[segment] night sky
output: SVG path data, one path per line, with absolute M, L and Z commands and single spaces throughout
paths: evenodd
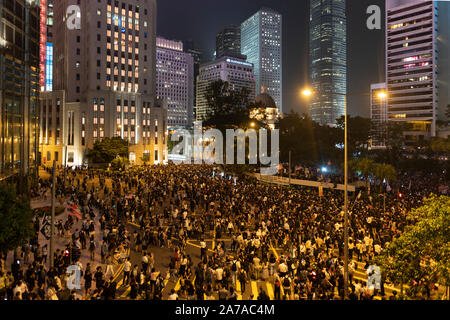
M 308 84 L 309 64 L 309 0 L 158 0 L 157 34 L 166 38 L 180 40 L 192 39 L 195 43 L 204 53 L 204 59 L 208 61 L 212 59 L 215 48 L 215 36 L 220 29 L 228 25 L 241 23 L 263 7 L 269 7 L 283 14 L 283 111 L 287 112 L 292 109 L 300 113 L 307 112 L 307 104 L 299 95 L 299 89 Z M 348 45 L 347 54 L 348 66 L 347 77 L 349 94 L 368 93 L 371 83 L 384 82 L 384 0 L 347 0 L 347 29 Z M 349 97 L 349 111 L 352 116 L 369 117 L 369 96 L 363 97 Z M 382 30 L 368 30 L 366 26 L 366 20 L 368 16 L 366 12 L 367 7 L 374 4 L 380 6 L 382 14 Z

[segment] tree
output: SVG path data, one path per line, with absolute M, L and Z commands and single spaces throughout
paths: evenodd
M 372 125 L 371 119 L 359 117 L 348 117 L 348 150 L 350 156 L 356 154 L 360 155 L 365 152 L 369 143 L 370 135 L 370 129 Z M 341 130 L 345 130 L 345 117 L 343 116 L 337 120 L 337 125 Z M 344 136 L 343 134 L 342 139 L 343 140 Z
M 94 163 L 109 163 L 113 160 L 118 156 L 127 158 L 129 146 L 128 141 L 122 139 L 117 137 L 112 138 L 103 138 L 105 139 L 95 141 L 93 149 L 89 150 L 87 154 L 87 158 Z
M 275 127 L 280 130 L 280 158 L 282 162 L 287 162 L 291 150 L 291 159 L 294 164 L 318 165 L 319 162 L 338 162 L 343 159 L 342 152 L 335 146 L 343 141 L 343 133 L 341 138 L 341 129 L 322 126 L 312 120 L 308 115 L 304 114 L 302 116 L 292 111 L 278 120 Z
M 430 144 L 431 150 L 435 152 L 450 153 L 450 138 L 445 139 L 443 138 L 435 138 L 431 140 Z
M 412 224 L 406 228 L 403 234 L 399 237 L 393 240 L 386 250 L 376 260 L 385 274 L 387 279 L 398 285 L 409 284 L 411 288 L 407 294 L 414 298 L 422 294 L 425 286 L 436 282 L 446 286 L 450 286 L 450 197 L 431 195 L 420 208 L 414 209 L 407 215 Z
M 4 185 L 0 185 L 0 252 L 6 252 L 24 244 L 25 241 L 34 235 L 34 232 L 32 220 L 32 211 L 29 200 L 22 196 L 18 196 L 16 193 L 13 185 Z
M 127 158 L 121 157 L 117 157 L 111 161 L 111 168 L 114 170 L 124 170 L 125 168 L 125 166 L 129 164 L 129 160 Z
M 244 87 L 239 90 L 235 90 L 231 89 L 229 83 L 221 80 L 217 80 L 209 85 L 205 96 L 208 104 L 208 111 L 203 123 L 204 126 L 218 129 L 224 133 L 225 129 L 240 128 L 245 128 L 251 122 L 249 108 L 250 104 L 248 98 L 249 94 L 249 90 Z

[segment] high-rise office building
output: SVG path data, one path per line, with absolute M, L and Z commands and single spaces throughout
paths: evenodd
M 378 83 L 376 84 L 371 84 L 370 89 L 370 116 L 372 123 L 371 141 L 370 146 L 371 149 L 382 149 L 386 147 L 387 123 L 388 123 L 387 112 L 387 99 L 384 97 L 380 97 L 380 92 L 386 93 L 386 83 Z
M 194 60 L 194 100 L 193 104 L 194 106 L 193 115 L 193 119 L 197 118 L 196 117 L 196 104 L 197 98 L 196 96 L 197 80 L 199 73 L 200 65 L 203 61 L 203 52 L 197 47 L 192 39 L 188 39 L 183 41 L 183 47 L 185 52 L 190 54 L 193 56 Z
M 37 175 L 38 157 L 38 121 L 40 78 L 40 1 L 0 1 L 0 8 L 0 151 L 0 180 L 10 177 L 19 177 L 19 190 L 24 191 L 25 180 L 20 178 L 29 175 Z
M 60 0 L 54 2 L 53 39 L 54 51 L 53 92 L 43 94 L 41 113 L 41 131 L 40 138 L 43 163 L 48 165 L 57 158 L 58 164 L 79 165 L 86 163 L 86 151 L 94 146 L 94 141 L 108 137 L 119 137 L 130 142 L 130 163 L 139 163 L 145 161 L 151 163 L 160 163 L 167 160 L 166 142 L 167 112 L 166 102 L 156 100 L 156 0 L 140 1 L 136 0 L 120 1 L 90 1 Z M 69 28 L 66 24 L 66 9 L 71 5 L 78 5 L 80 9 L 81 28 Z
M 216 38 L 216 59 L 226 56 L 230 57 L 234 57 L 242 59 L 246 59 L 246 57 L 241 54 L 241 30 L 240 26 L 236 26 L 232 25 L 233 26 L 228 26 L 224 28 L 219 32 L 217 33 Z
M 255 81 L 253 65 L 244 60 L 231 57 L 223 57 L 215 61 L 206 63 L 200 66 L 200 71 L 197 82 L 197 103 L 196 107 L 197 111 L 196 116 L 196 121 L 201 121 L 206 118 L 209 110 L 206 94 L 209 85 L 215 81 L 220 80 L 229 83 L 229 89 L 237 91 L 245 87 L 249 90 L 249 101 L 255 101 Z
M 449 50 L 450 34 L 449 22 L 450 18 L 450 3 L 442 1 L 418 0 L 386 0 L 386 78 L 388 94 L 388 113 L 389 121 L 405 122 L 410 124 L 410 130 L 404 133 L 408 142 L 415 142 L 428 137 L 437 135 L 436 121 L 440 119 L 445 120 L 445 108 L 449 104 L 450 90 L 449 82 L 450 78 Z
M 271 9 L 267 8 L 262 8 L 251 17 L 241 24 L 241 53 L 247 57 L 247 62 L 254 64 L 254 71 L 256 79 L 256 94 L 261 94 L 261 88 L 265 87 L 267 92 L 275 101 L 280 113 L 282 113 L 282 15 Z
M 337 119 L 345 114 L 345 95 L 347 92 L 347 55 L 346 44 L 347 40 L 346 19 L 346 4 L 345 0 L 310 0 L 310 72 L 312 89 L 317 92 L 312 98 L 310 105 L 310 115 L 313 120 L 323 125 L 335 125 Z
M 179 41 L 168 40 L 160 37 L 156 40 L 157 51 L 156 58 L 156 92 L 157 98 L 162 98 L 167 99 L 168 109 L 168 127 L 187 127 L 192 126 L 193 118 L 194 88 L 194 59 L 192 55 L 183 51 L 183 43 Z

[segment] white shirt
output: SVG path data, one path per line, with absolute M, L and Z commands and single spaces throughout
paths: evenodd
M 176 293 L 172 293 L 174 294 L 169 295 L 168 300 L 177 300 L 178 296 Z
M 215 270 L 216 275 L 216 279 L 220 281 L 222 280 L 223 276 L 223 269 L 219 267 L 219 268 Z
M 288 266 L 284 263 L 283 263 L 279 265 L 279 271 L 283 273 L 286 273 L 288 270 Z

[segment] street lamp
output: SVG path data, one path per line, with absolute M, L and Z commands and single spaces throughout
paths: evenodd
M 329 93 L 332 94 L 343 95 L 345 98 L 345 126 L 344 149 L 345 147 L 344 170 L 345 187 L 344 196 L 344 299 L 348 299 L 348 167 L 347 134 L 348 123 L 347 120 L 347 94 L 337 93 Z M 302 95 L 307 98 L 311 97 L 315 92 L 308 88 L 306 88 L 301 91 Z
M 344 116 L 345 120 L 344 141 L 344 177 L 345 181 L 344 202 L 344 299 L 348 299 L 348 265 L 349 261 L 348 252 L 348 190 L 348 147 L 347 143 L 348 139 L 348 124 L 347 117 L 348 113 L 347 102 L 347 98 L 348 94 L 344 93 L 326 92 L 326 94 L 335 95 L 339 95 L 344 96 L 345 100 L 345 112 Z M 307 98 L 311 96 L 316 93 L 323 93 L 325 92 L 315 91 L 309 88 L 306 88 L 301 91 L 302 96 Z M 381 99 L 387 99 L 387 92 L 381 91 L 376 95 Z M 349 94 L 352 95 L 367 95 L 367 93 L 363 93 L 361 94 Z

